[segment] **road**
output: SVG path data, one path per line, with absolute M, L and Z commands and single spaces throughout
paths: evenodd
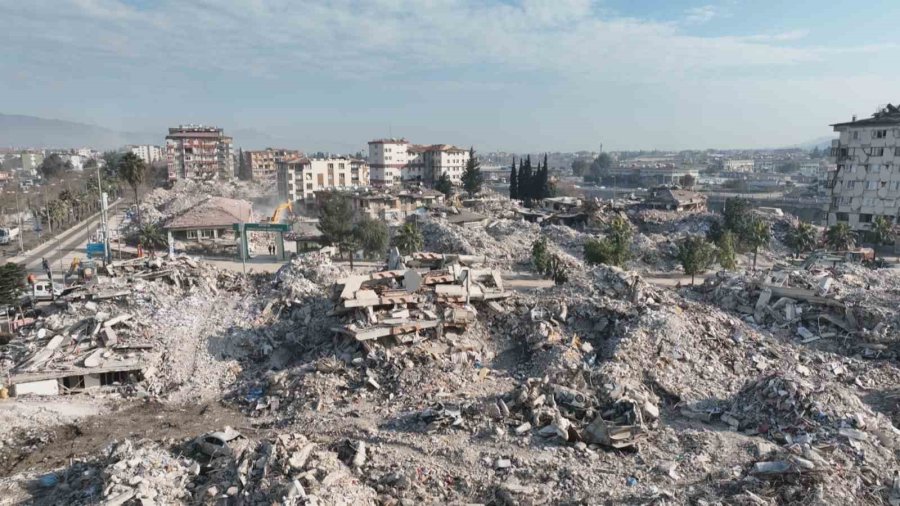
M 74 257 L 78 257 L 82 259 L 86 257 L 85 250 L 88 238 L 100 228 L 100 218 L 99 213 L 61 233 L 55 238 L 50 240 L 31 250 L 27 251 L 22 255 L 8 259 L 9 262 L 24 264 L 26 270 L 31 273 L 43 274 L 42 258 L 46 258 L 54 272 L 60 272 L 66 270 Z M 118 208 L 119 199 L 110 206 L 110 224 L 112 229 L 121 218 L 121 214 L 114 214 L 112 210 Z

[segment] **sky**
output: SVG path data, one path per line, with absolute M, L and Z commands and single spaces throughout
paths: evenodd
M 416 143 L 450 143 L 482 150 L 539 151 L 742 148 L 787 146 L 833 135 L 829 124 L 872 114 L 878 105 L 900 100 L 898 55 L 900 3 L 895 0 L 845 1 L 769 0 L 139 0 L 0 0 L 0 112 L 90 123 L 122 131 L 159 131 L 161 143 L 167 127 L 185 123 L 216 125 L 231 131 L 258 130 L 303 150 L 348 152 L 363 148 L 374 137 L 403 136 Z

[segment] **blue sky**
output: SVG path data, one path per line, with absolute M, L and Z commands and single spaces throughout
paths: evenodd
M 900 2 L 728 0 L 493 0 L 269 0 L 0 0 L 0 73 L 0 112 L 82 121 L 122 130 L 160 132 L 160 142 L 167 126 L 190 122 L 264 131 L 302 149 L 346 151 L 364 147 L 368 139 L 391 134 L 424 143 L 445 142 L 489 150 L 544 151 L 591 149 L 662 149 L 785 146 L 832 134 L 828 124 L 873 112 L 878 104 L 900 101 L 898 53 L 900 37 L 894 25 L 900 14 Z

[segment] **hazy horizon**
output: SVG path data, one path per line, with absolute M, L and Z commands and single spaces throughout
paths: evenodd
M 833 135 L 828 124 L 871 115 L 877 105 L 899 100 L 891 95 L 899 73 L 894 57 L 899 39 L 892 25 L 900 4 L 877 0 L 860 9 L 850 2 L 701 1 L 475 0 L 337 0 L 329 3 L 246 0 L 207 2 L 124 0 L 38 0 L 30 2 L 0 2 L 5 50 L 0 56 L 0 112 L 94 124 L 125 132 L 159 132 L 160 142 L 168 127 L 186 123 L 217 124 L 228 131 L 257 130 L 301 149 L 344 152 L 361 148 L 371 138 L 393 135 L 424 143 L 446 142 L 488 151 L 540 152 L 552 151 L 654 149 L 759 148 L 789 146 Z

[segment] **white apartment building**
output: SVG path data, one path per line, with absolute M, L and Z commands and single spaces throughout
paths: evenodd
M 301 157 L 279 159 L 276 163 L 277 167 L 276 184 L 279 197 L 282 201 L 311 201 L 316 191 L 339 189 L 356 189 L 369 185 L 369 168 L 365 162 L 361 160 L 345 157 L 313 159 Z
M 22 170 L 26 173 L 33 176 L 37 175 L 37 170 L 43 162 L 44 158 L 43 153 L 31 152 L 22 152 L 21 154 Z
M 426 179 L 432 184 L 439 179 L 442 175 L 446 174 L 453 184 L 457 185 L 461 184 L 461 178 L 469 158 L 469 151 L 450 145 L 442 144 L 440 145 L 431 145 L 424 153 L 424 163 L 426 175 Z
M 827 219 L 829 225 L 841 222 L 847 223 L 855 230 L 868 230 L 875 216 L 884 216 L 895 223 L 900 207 L 900 130 L 900 108 L 889 104 L 869 118 L 858 120 L 854 116 L 852 121 L 831 125 L 840 137 L 832 142 L 831 157 L 836 166 L 836 170 L 826 184 L 832 194 Z
M 405 182 L 421 182 L 432 185 L 442 174 L 447 174 L 455 185 L 460 183 L 462 174 L 469 157 L 469 151 L 454 146 L 445 144 L 427 145 L 414 145 L 402 139 L 377 139 L 369 142 L 369 165 L 371 173 L 371 183 L 375 186 L 389 187 Z
M 143 160 L 148 165 L 163 159 L 164 152 L 162 147 L 154 145 L 130 145 L 126 147 L 126 152 L 131 152 Z
M 232 144 L 232 138 L 225 135 L 221 128 L 198 125 L 183 125 L 175 128 L 169 128 L 169 133 L 166 137 L 166 157 L 169 180 L 184 179 L 230 179 L 234 177 L 234 160 Z
M 723 160 L 723 172 L 735 172 L 748 173 L 754 171 L 754 161 L 749 159 L 739 159 L 735 160 Z
M 368 143 L 368 163 L 371 176 L 371 183 L 375 186 L 392 186 L 402 183 L 402 171 L 409 161 L 409 150 L 410 143 L 404 138 L 389 138 L 387 139 L 376 139 Z

